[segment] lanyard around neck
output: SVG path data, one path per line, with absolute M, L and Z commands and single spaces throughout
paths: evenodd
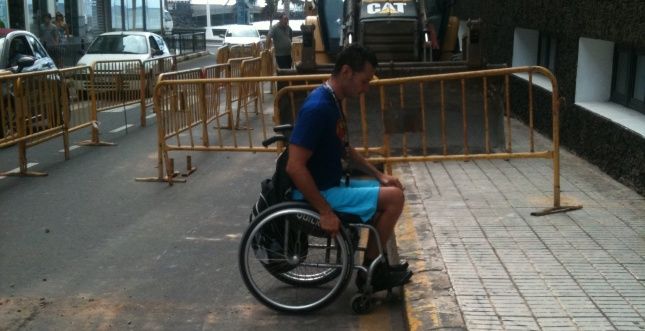
M 341 123 L 342 127 L 345 132 L 345 134 L 343 144 L 345 148 L 349 148 L 349 136 L 348 138 L 349 133 L 347 129 L 347 124 L 345 116 L 342 110 L 341 105 L 338 99 L 337 98 L 335 93 L 329 84 L 327 80 L 324 84 L 323 82 L 323 88 L 330 93 L 335 103 L 341 119 Z
M 324 84 L 323 82 L 323 87 L 329 92 L 333 99 L 336 105 L 339 112 L 344 119 L 344 114 L 343 114 L 341 105 L 335 93 L 329 84 L 329 83 L 327 80 Z

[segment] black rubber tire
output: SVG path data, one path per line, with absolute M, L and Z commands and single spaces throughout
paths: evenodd
M 247 288 L 256 299 L 273 310 L 294 313 L 308 312 L 322 308 L 337 298 L 344 290 L 349 282 L 353 267 L 352 248 L 345 231 L 341 231 L 333 240 L 340 261 L 332 267 L 316 267 L 325 262 L 310 261 L 311 259 L 320 258 L 325 255 L 314 255 L 308 250 L 307 256 L 298 256 L 299 251 L 292 257 L 290 253 L 284 255 L 284 261 L 277 260 L 278 255 L 270 256 L 259 256 L 258 249 L 259 243 L 263 236 L 262 231 L 273 222 L 284 222 L 288 217 L 305 216 L 296 223 L 288 223 L 299 225 L 298 231 L 307 232 L 309 241 L 321 240 L 325 235 L 315 222 L 320 217 L 308 204 L 300 202 L 284 202 L 271 207 L 259 214 L 252 222 L 244 234 L 240 246 L 238 258 L 238 264 L 241 276 Z M 320 277 L 308 278 L 300 277 L 297 271 L 301 264 L 306 268 L 321 268 Z M 275 285 L 269 278 L 274 278 L 281 283 L 285 283 L 295 286 L 287 287 Z M 290 266 L 290 257 L 297 261 Z M 263 251 L 268 252 L 272 251 L 272 247 Z M 308 301 L 310 294 L 315 297 Z M 290 298 L 291 292 L 295 294 Z

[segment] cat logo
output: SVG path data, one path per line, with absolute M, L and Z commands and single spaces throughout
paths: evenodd
M 386 2 L 382 4 L 380 3 L 371 3 L 367 5 L 367 14 L 403 14 L 406 3 L 397 2 L 397 3 Z

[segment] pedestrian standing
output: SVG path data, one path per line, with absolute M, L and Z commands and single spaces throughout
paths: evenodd
M 62 41 L 66 40 L 69 36 L 69 29 L 67 24 L 65 21 L 64 15 L 60 12 L 56 12 L 55 21 L 55 27 L 56 25 L 59 41 L 59 42 Z
M 59 36 L 57 28 L 52 22 L 52 17 L 50 13 L 45 13 L 42 18 L 43 21 L 40 27 L 40 39 L 48 50 L 57 47 L 59 44 Z
M 289 19 L 287 14 L 283 13 L 280 17 L 279 22 L 272 27 L 269 32 L 268 37 L 274 48 L 275 59 L 279 68 L 284 69 L 290 69 L 292 66 L 291 47 L 293 32 L 289 25 Z

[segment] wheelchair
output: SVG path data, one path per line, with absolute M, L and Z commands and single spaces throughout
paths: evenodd
M 363 273 L 365 281 L 357 294 L 352 297 L 351 306 L 356 314 L 367 314 L 375 308 L 377 300 L 373 298 L 372 275 L 380 263 L 389 264 L 376 228 L 368 223 L 363 223 L 357 215 L 337 213 L 342 223 L 341 230 L 334 238 L 320 228 L 320 216 L 314 208 L 306 202 L 286 200 L 269 206 L 255 215 L 251 215 L 249 226 L 243 235 L 239 250 L 238 262 L 240 273 L 246 287 L 255 298 L 266 306 L 277 311 L 291 313 L 299 313 L 310 312 L 324 307 L 336 299 L 345 289 L 350 282 L 353 270 Z M 359 247 L 359 234 L 363 228 L 373 234 L 380 254 L 367 267 L 355 264 L 354 259 L 357 252 L 365 251 L 365 247 Z M 270 137 L 264 142 L 265 146 L 276 141 L 287 141 L 285 136 Z M 277 132 L 291 129 L 290 127 L 273 128 Z M 389 296 L 392 289 L 387 287 Z

